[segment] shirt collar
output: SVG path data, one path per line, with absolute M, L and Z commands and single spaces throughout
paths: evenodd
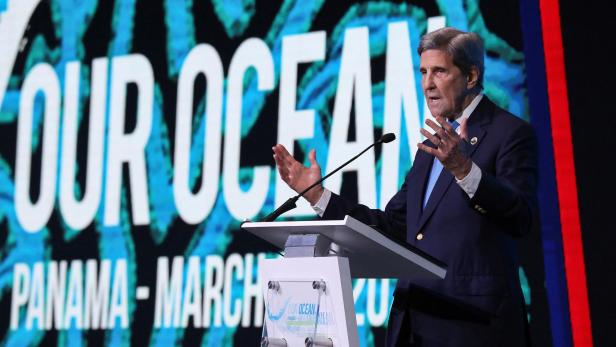
M 482 99 L 483 97 L 483 93 L 479 93 L 463 111 L 461 115 L 455 120 L 457 121 L 460 125 L 463 120 L 468 118 L 476 108 L 479 103 Z

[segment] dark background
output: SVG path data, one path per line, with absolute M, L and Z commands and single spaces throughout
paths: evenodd
M 613 332 L 613 326 L 616 321 L 616 278 L 616 253 L 614 249 L 616 242 L 616 233 L 613 197 L 616 196 L 616 186 L 612 182 L 615 176 L 614 153 L 612 149 L 616 147 L 616 114 L 614 104 L 614 82 L 616 75 L 613 64 L 612 52 L 616 51 L 616 45 L 613 35 L 613 21 L 604 5 L 586 2 L 560 1 L 560 10 L 571 121 L 582 235 L 584 247 L 590 310 L 594 346 L 616 346 L 616 336 Z

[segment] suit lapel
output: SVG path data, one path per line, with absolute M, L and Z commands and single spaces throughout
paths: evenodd
M 486 130 L 487 126 L 491 121 L 495 106 L 485 95 L 469 118 L 467 124 L 467 143 L 468 153 L 471 158 L 478 147 L 481 145 L 483 138 L 486 134 Z
M 433 157 L 419 150 L 413 164 L 413 169 L 417 177 L 414 181 L 421 185 L 408 190 L 408 196 L 407 223 L 411 230 L 416 230 L 421 216 L 423 198 L 425 187 L 432 165 Z M 430 146 L 434 146 L 427 140 L 425 143 Z M 406 236 L 410 237 L 414 237 L 414 232 L 411 232 L 412 236 Z
M 473 155 L 482 142 L 486 134 L 485 126 L 491 121 L 491 115 L 493 111 L 493 105 L 485 96 L 468 119 L 467 128 L 467 137 L 468 135 L 467 150 L 468 154 L 472 160 Z M 427 221 L 433 213 L 447 191 L 449 187 L 454 180 L 454 176 L 445 169 L 443 169 L 440 174 L 425 207 L 421 213 L 416 230 L 421 230 Z M 423 194 L 418 198 L 418 211 L 421 211 Z M 421 177 L 425 185 L 428 179 L 429 171 L 426 175 Z M 431 161 L 435 157 L 428 156 Z M 428 165 L 429 169 L 432 166 Z
M 451 184 L 453 180 L 453 176 L 445 169 L 443 169 L 440 174 L 434 187 L 428 199 L 428 201 L 422 213 L 419 221 L 418 230 L 420 230 L 432 214 L 444 195 L 448 188 Z

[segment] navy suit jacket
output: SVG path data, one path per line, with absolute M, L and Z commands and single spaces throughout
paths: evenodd
M 446 263 L 448 272 L 444 280 L 433 279 L 399 280 L 395 292 L 388 328 L 388 345 L 408 345 L 407 339 L 415 340 L 415 345 L 442 345 L 453 346 L 480 345 L 492 346 L 501 345 L 522 346 L 526 343 L 527 333 L 523 299 L 519 284 L 515 239 L 538 227 L 538 217 L 536 197 L 537 165 L 536 140 L 531 125 L 496 106 L 485 95 L 469 118 L 467 124 L 468 139 L 476 139 L 475 145 L 467 144 L 467 149 L 472 161 L 482 170 L 482 178 L 471 200 L 445 168 L 440 175 L 425 208 L 422 208 L 425 189 L 434 157 L 422 151 L 417 152 L 412 167 L 401 188 L 388 203 L 384 211 L 375 210 L 359 204 L 352 203 L 333 193 L 322 219 L 339 219 L 349 214 L 369 225 L 373 225 L 390 236 L 405 242 Z M 424 237 L 417 239 L 419 232 Z

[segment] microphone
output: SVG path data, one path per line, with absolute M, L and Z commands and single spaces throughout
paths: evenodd
M 275 220 L 276 218 L 292 209 L 296 208 L 296 204 L 297 200 L 310 190 L 338 171 L 343 168 L 373 147 L 378 144 L 392 142 L 396 138 L 395 134 L 391 133 L 386 133 L 381 136 L 381 138 L 366 148 L 358 154 L 347 161 L 334 170 L 311 185 L 295 196 L 289 199 L 279 207 L 267 216 L 261 221 L 266 222 L 270 222 Z
M 396 137 L 394 133 L 385 133 L 387 134 L 383 134 L 381 137 L 375 144 L 380 143 L 388 143 L 393 141 Z

